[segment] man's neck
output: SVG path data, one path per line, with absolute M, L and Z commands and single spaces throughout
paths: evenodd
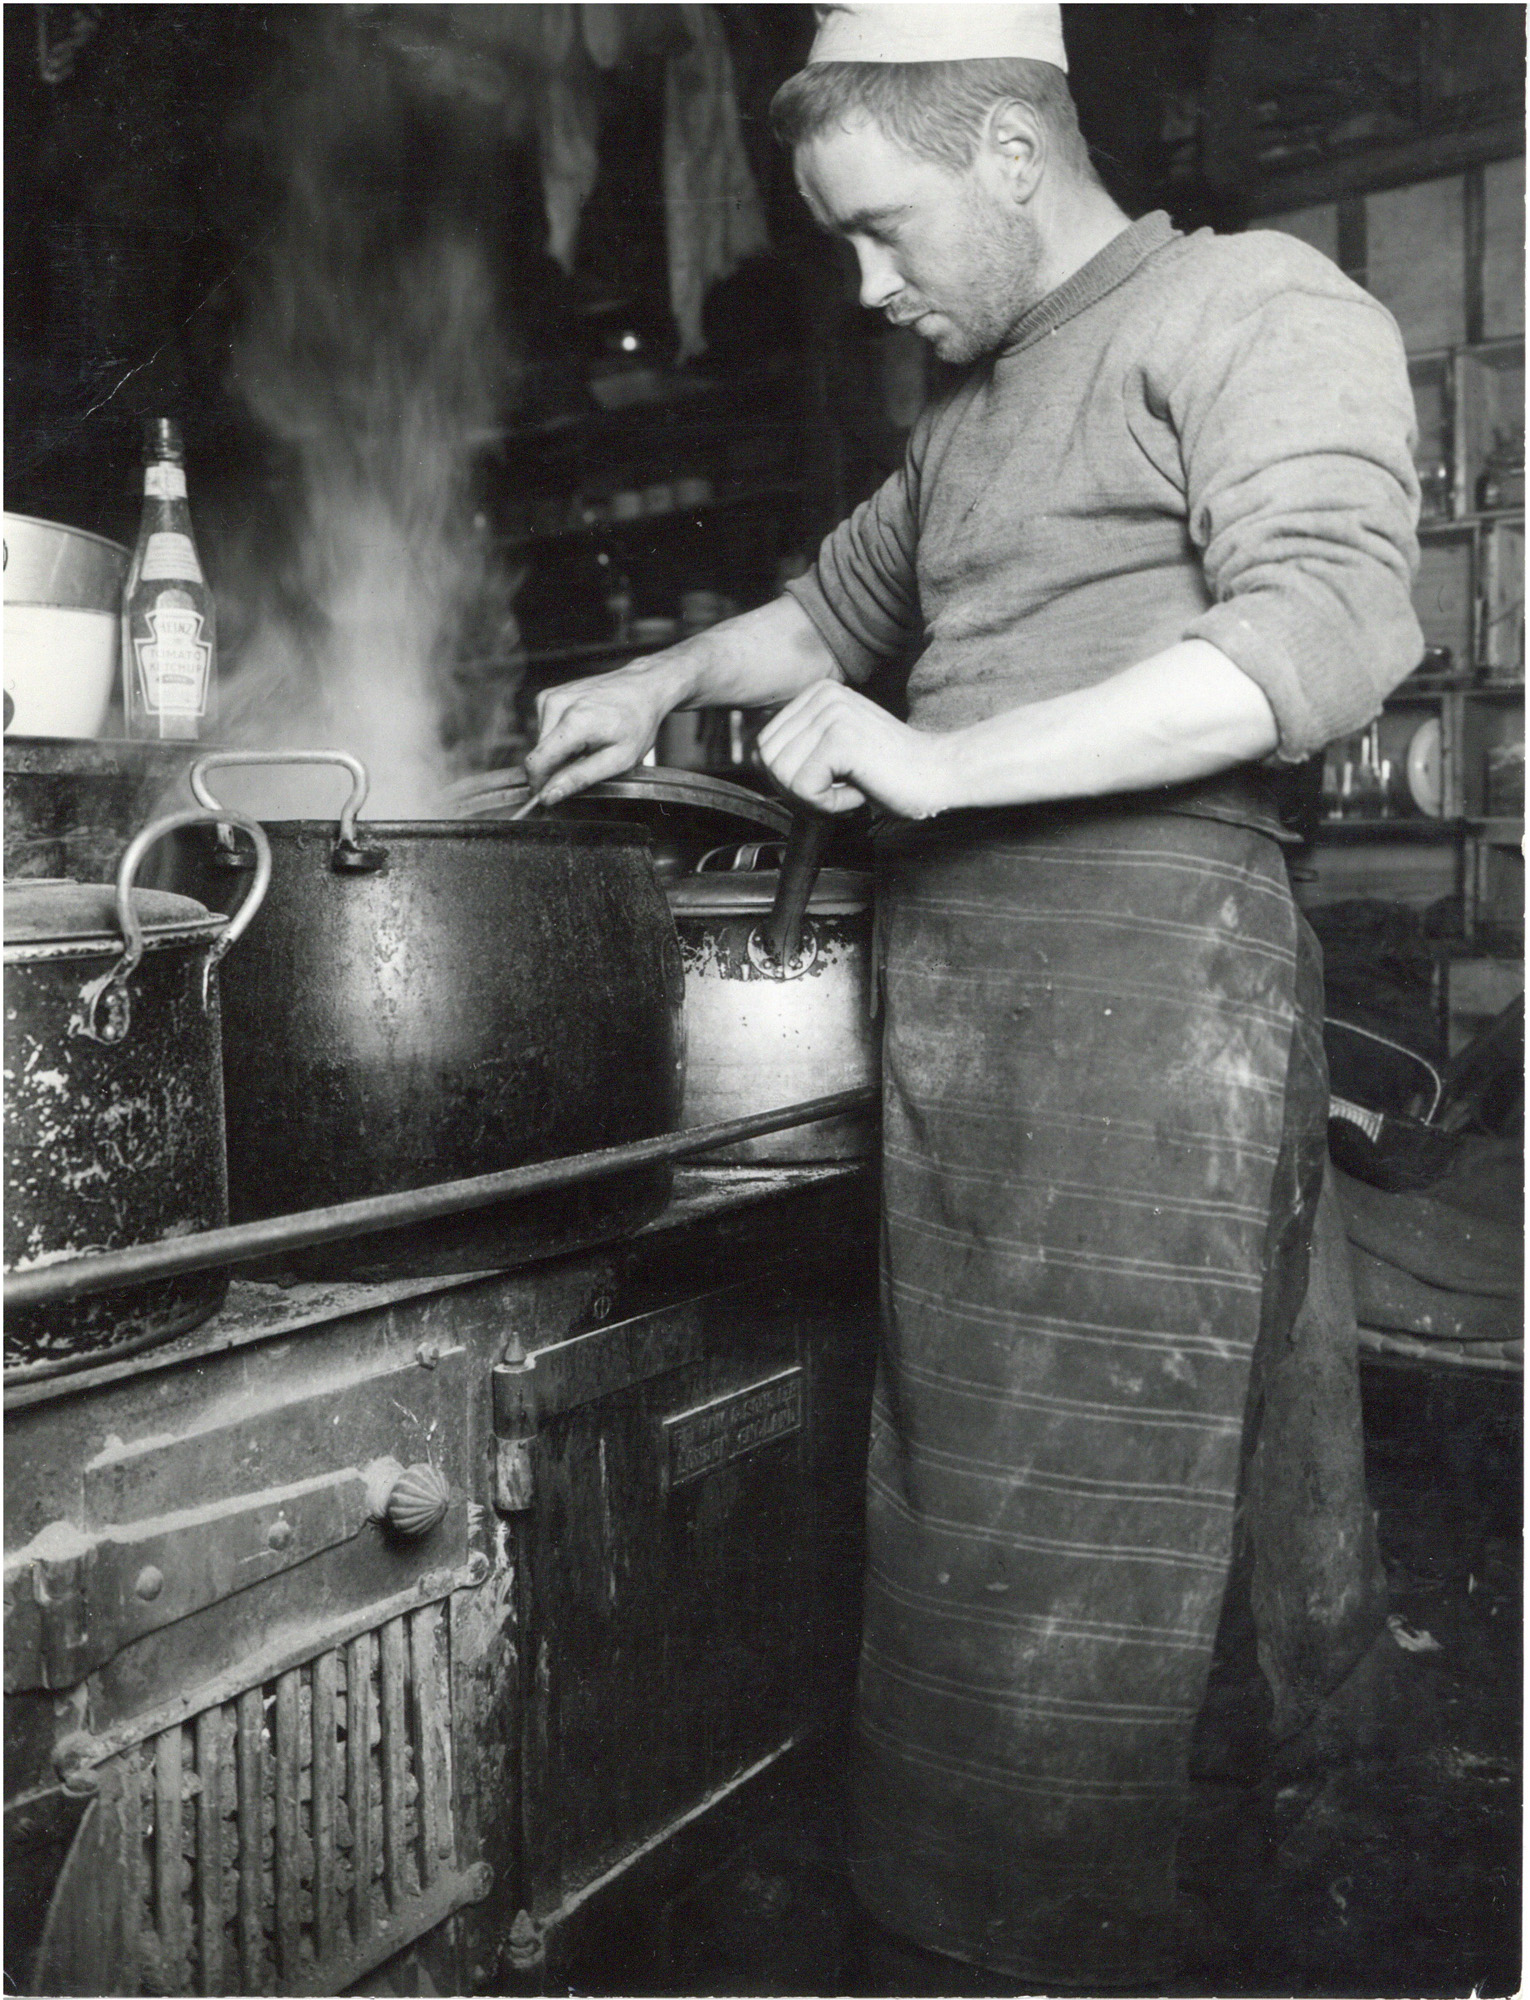
M 1068 179 L 1051 184 L 1038 198 L 1037 226 L 1041 237 L 1042 255 L 1036 271 L 1036 283 L 1040 297 L 1050 295 L 1096 257 L 1113 240 L 1131 226 L 1130 219 L 1101 185 Z

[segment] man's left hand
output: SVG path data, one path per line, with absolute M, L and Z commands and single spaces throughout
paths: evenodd
M 914 730 L 853 689 L 836 682 L 818 682 L 782 709 L 761 732 L 758 749 L 770 774 L 793 795 L 828 813 L 847 813 L 869 800 L 890 812 L 909 819 L 928 818 L 951 804 L 950 738 Z

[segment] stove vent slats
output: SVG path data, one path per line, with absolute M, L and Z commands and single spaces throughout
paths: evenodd
M 214 1994 L 227 1983 L 224 1946 L 224 1912 L 230 1897 L 223 1815 L 225 1790 L 224 1717 L 221 1707 L 204 1711 L 195 1721 L 195 1766 L 200 1785 L 196 1799 L 196 1937 L 203 1984 Z
M 312 1784 L 313 1917 L 315 1954 L 322 1962 L 335 1952 L 338 1936 L 337 1882 L 340 1731 L 341 1711 L 338 1698 L 338 1659 L 332 1651 L 314 1661 L 312 1711 Z
M 412 1886 L 407 1832 L 409 1812 L 407 1719 L 405 1696 L 405 1638 L 401 1621 L 391 1621 L 381 1631 L 381 1791 L 384 1876 L 388 1907 L 397 1908 Z
M 139 1971 L 142 1947 L 139 1940 L 147 1927 L 150 1886 L 145 1841 L 141 1753 L 133 1752 L 126 1760 L 123 1774 L 121 1842 L 122 1864 L 122 1895 L 121 1912 L 128 1939 L 121 1963 L 130 1976 Z M 136 1983 L 125 1989 L 130 1992 L 146 1990 Z
M 482 1871 L 458 1866 L 452 1805 L 448 1627 L 437 1603 L 408 1612 L 163 1731 L 103 1766 L 96 1850 L 62 1878 L 53 1921 L 55 1967 L 108 1963 L 117 1993 L 180 1995 L 335 1993 L 485 1889 Z M 49 1980 L 46 1940 L 33 1987 L 45 1993 L 80 1989 Z M 87 1927 L 67 1939 L 58 1927 Z M 103 1865 L 116 1879 L 100 1883 Z
M 276 1680 L 274 1753 L 275 1775 L 275 1936 L 278 1977 L 290 1982 L 300 1972 L 302 1917 L 300 1901 L 305 1859 L 312 1868 L 301 1821 L 302 1743 L 303 1670 L 290 1669 Z
M 346 1725 L 347 1814 L 351 1839 L 352 1878 L 350 1891 L 352 1931 L 358 1947 L 370 1944 L 373 1932 L 371 1892 L 377 1848 L 370 1797 L 376 1640 L 372 1633 L 363 1633 L 347 1644 Z M 365 1802 L 365 1810 L 357 1810 L 357 1801 Z
M 412 1655 L 411 1696 L 413 1711 L 413 1739 L 417 1747 L 422 1885 L 428 1891 L 440 1881 L 444 1864 L 450 1860 L 454 1851 L 450 1801 L 447 1785 L 449 1771 L 448 1714 L 438 1695 L 439 1683 L 434 1664 L 441 1639 L 439 1606 L 429 1605 L 411 1619 L 410 1642 Z
M 160 1962 L 158 1983 L 168 1992 L 186 1991 L 188 1983 L 185 1894 L 190 1875 L 183 1858 L 185 1840 L 184 1729 L 176 1728 L 162 1733 L 154 1743 L 152 1805 L 154 1909 Z
M 237 1698 L 235 1735 L 238 1778 L 238 1818 L 235 1833 L 238 1873 L 237 1912 L 241 1993 L 258 1992 L 264 1961 L 262 1910 L 264 1901 L 263 1886 L 264 1802 L 266 1797 L 262 1690 L 254 1687 Z

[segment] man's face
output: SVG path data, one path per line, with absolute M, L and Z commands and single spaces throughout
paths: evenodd
M 972 166 L 961 173 L 907 153 L 867 118 L 809 139 L 797 148 L 794 162 L 798 188 L 819 224 L 850 241 L 859 262 L 861 304 L 880 311 L 895 325 L 913 326 L 944 361 L 961 364 L 997 349 L 1039 294 L 1035 281 L 1041 254 L 1037 232 L 1026 211 L 1007 196 L 1007 184 L 995 158 L 981 146 Z

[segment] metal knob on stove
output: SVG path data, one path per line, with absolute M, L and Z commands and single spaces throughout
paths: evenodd
M 418 1539 L 430 1533 L 444 1520 L 450 1505 L 450 1487 L 443 1473 L 425 1461 L 403 1468 L 396 1459 L 388 1458 L 376 1461 L 366 1467 L 368 1509 L 372 1517 L 406 1539 Z

